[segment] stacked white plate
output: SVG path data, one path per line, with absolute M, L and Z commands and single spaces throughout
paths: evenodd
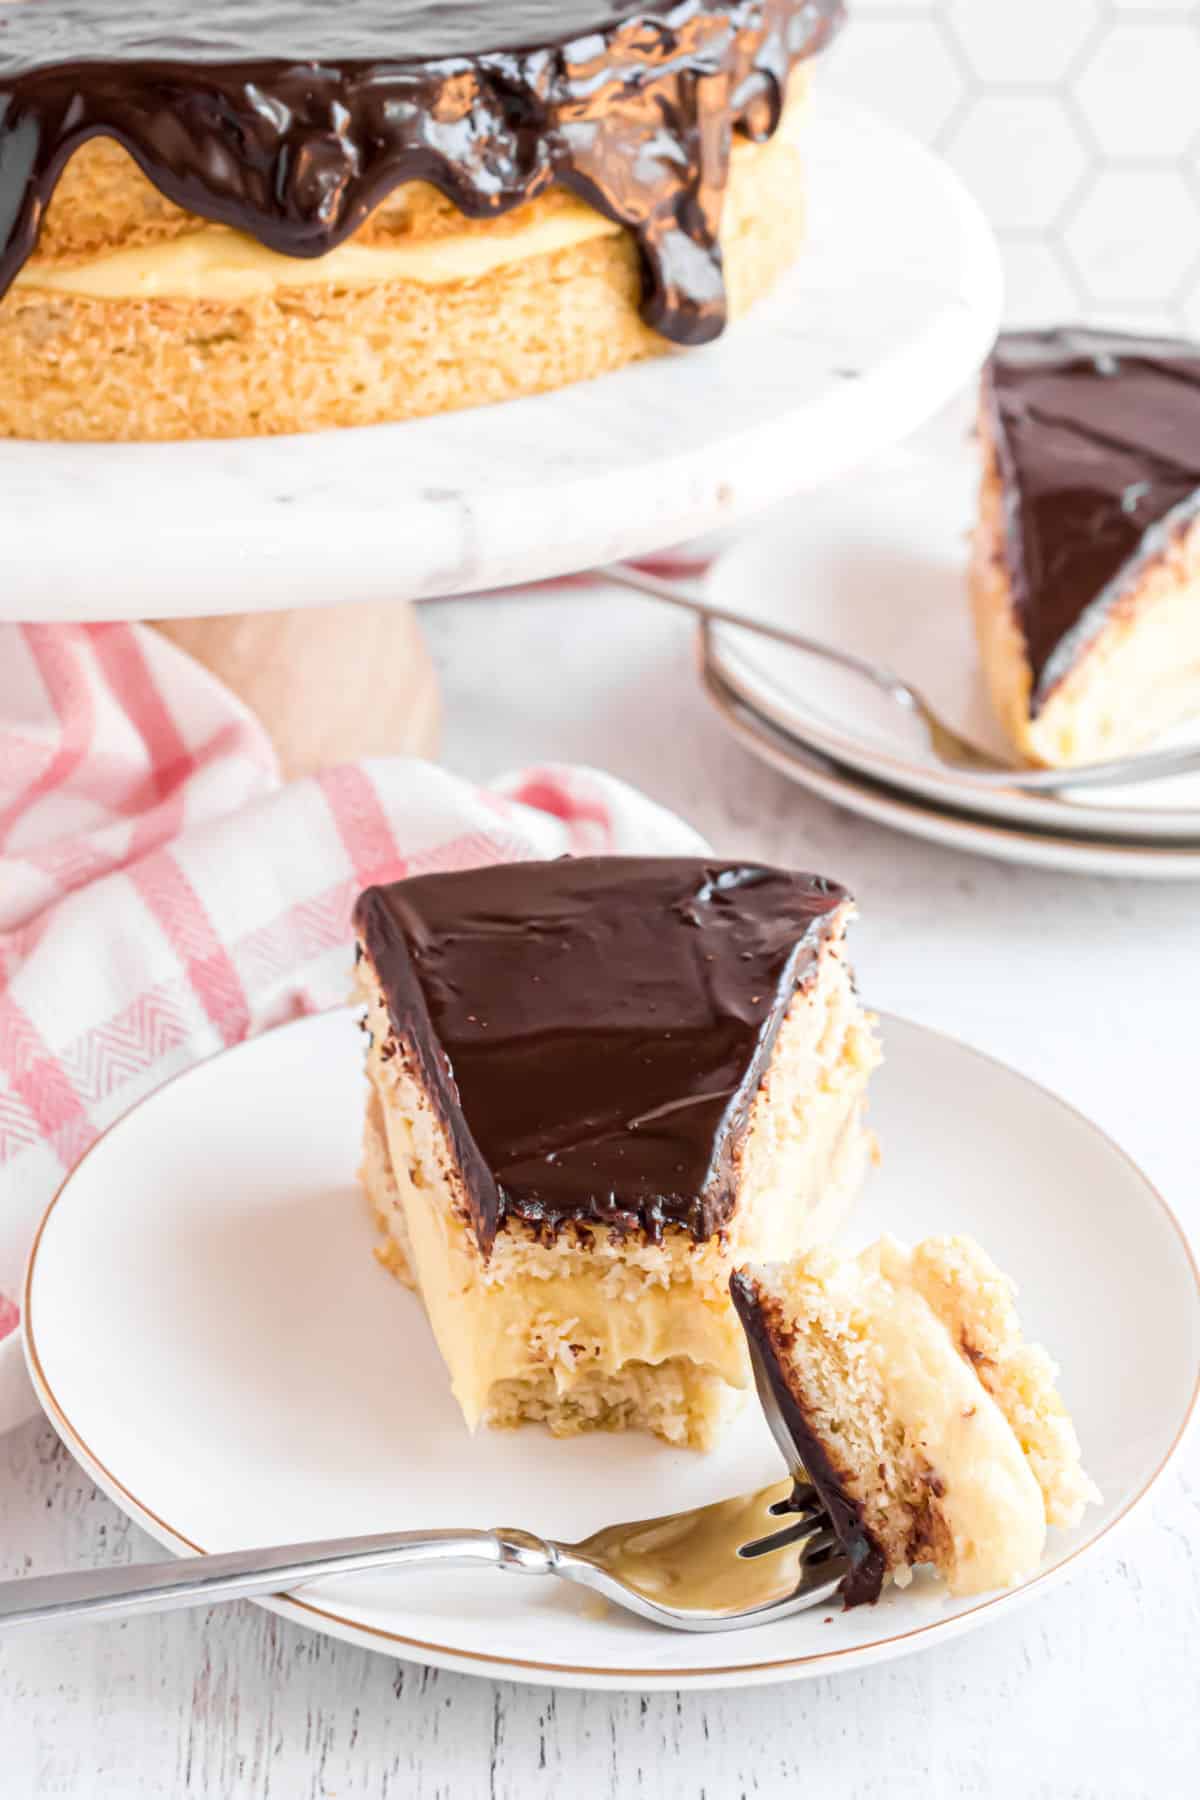
M 985 788 L 937 762 L 919 723 L 857 676 L 732 627 L 701 634 L 701 660 L 707 691 L 725 725 L 755 754 L 827 799 L 901 830 L 982 854 L 1074 872 L 1200 879 L 1200 774 L 1128 787 L 1029 793 L 1005 786 Z M 950 725 L 1002 757 L 1007 754 L 984 689 L 966 596 L 965 567 L 977 478 L 975 451 L 965 438 L 957 452 L 897 451 L 849 480 L 778 506 L 712 566 L 706 597 L 724 607 L 773 620 L 886 666 L 918 687 Z M 1200 745 L 1200 719 L 1160 741 Z

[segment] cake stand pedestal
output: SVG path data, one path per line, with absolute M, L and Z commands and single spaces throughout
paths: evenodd
M 441 705 L 436 673 L 412 604 L 376 601 L 347 607 L 312 608 L 158 621 L 156 627 L 233 690 L 262 723 L 273 740 L 283 774 L 287 779 L 365 756 L 404 755 L 433 758 L 439 748 Z
M 426 420 L 303 437 L 153 445 L 0 444 L 0 489 L 7 505 L 0 545 L 0 620 L 181 620 L 170 632 L 238 690 L 261 715 L 293 769 L 371 749 L 428 748 L 436 708 L 429 660 L 406 602 L 529 582 L 660 549 L 742 518 L 787 495 L 843 473 L 912 432 L 975 374 L 998 324 L 1001 288 L 997 250 L 979 210 L 950 171 L 911 137 L 859 110 L 818 95 L 805 146 L 812 204 L 809 245 L 775 292 L 714 346 L 670 354 L 556 393 Z

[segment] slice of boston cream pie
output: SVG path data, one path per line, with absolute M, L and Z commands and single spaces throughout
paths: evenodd
M 1024 1342 L 1010 1284 L 976 1243 L 964 1237 L 930 1237 L 911 1250 L 887 1237 L 856 1257 L 820 1248 L 789 1266 L 741 1268 L 732 1279 L 733 1296 L 754 1352 L 758 1380 L 768 1385 L 807 1474 L 852 1562 L 843 1590 L 847 1605 L 876 1600 L 886 1574 L 904 1586 L 916 1565 L 933 1564 L 956 1595 L 1015 1585 L 1036 1571 L 1049 1525 L 1074 1525 L 1097 1492 L 1081 1468 L 1078 1438 L 1055 1386 L 1057 1371 L 1044 1349 Z
M 855 998 L 842 941 L 853 906 L 843 889 L 818 878 L 765 867 L 691 859 L 601 857 L 525 863 L 413 878 L 364 892 L 356 908 L 360 978 L 370 1036 L 364 1182 L 384 1235 L 381 1260 L 418 1288 L 468 1425 L 543 1421 L 554 1433 L 644 1427 L 675 1443 L 708 1447 L 734 1390 L 750 1384 L 745 1344 L 729 1295 L 730 1272 L 747 1259 L 788 1258 L 836 1229 L 874 1154 L 862 1117 L 867 1079 L 879 1056 L 869 1021 Z
M 1109 759 L 1133 751 L 1200 707 L 1200 344 L 1102 331 L 1065 329 L 1002 334 L 984 371 L 980 415 L 985 470 L 969 582 L 984 671 L 999 720 L 1019 753 L 1036 763 L 1064 767 Z

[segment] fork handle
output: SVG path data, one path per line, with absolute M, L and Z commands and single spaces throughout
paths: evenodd
M 689 592 L 678 584 L 626 563 L 606 564 L 594 571 L 597 576 L 685 610 L 709 624 L 723 624 L 735 627 L 841 667 L 865 679 L 894 698 L 905 700 L 909 692 L 906 683 L 892 673 L 850 652 L 767 620 L 750 616 L 710 603 Z
M 500 1529 L 490 1531 L 460 1529 L 381 1534 L 209 1555 L 188 1556 L 165 1562 L 27 1577 L 0 1583 L 0 1631 L 24 1626 L 143 1614 L 284 1591 L 304 1582 L 374 1569 L 482 1566 L 523 1573 L 546 1574 L 553 1572 L 554 1547 L 529 1533 Z

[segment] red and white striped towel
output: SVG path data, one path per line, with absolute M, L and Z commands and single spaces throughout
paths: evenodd
M 397 758 L 339 767 L 284 785 L 266 734 L 232 694 L 161 636 L 141 625 L 0 625 L 0 1432 L 34 1411 L 16 1335 L 20 1276 L 37 1221 L 63 1176 L 101 1132 L 143 1095 L 199 1057 L 301 1014 L 342 1002 L 349 988 L 350 906 L 362 886 L 414 872 L 574 851 L 693 851 L 704 847 L 691 829 L 613 778 L 590 770 L 547 765 L 477 787 L 425 762 Z

